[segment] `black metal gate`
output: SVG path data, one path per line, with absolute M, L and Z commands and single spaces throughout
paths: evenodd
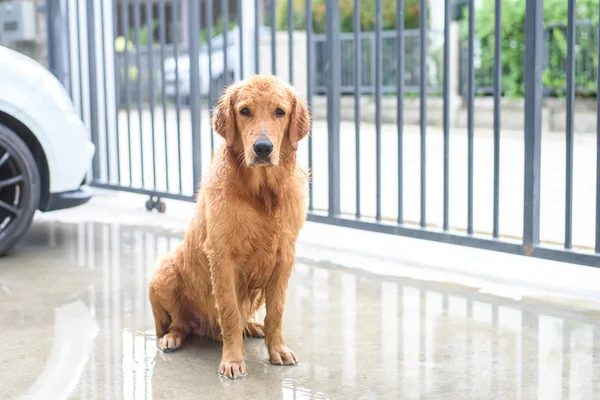
M 544 100 L 544 0 L 527 0 L 524 30 L 524 129 L 519 133 L 506 133 L 502 126 L 503 82 L 502 0 L 495 0 L 493 47 L 492 89 L 493 127 L 488 135 L 477 127 L 475 74 L 479 55 L 474 0 L 468 1 L 464 23 L 467 46 L 465 131 L 452 126 L 454 93 L 451 83 L 453 1 L 445 0 L 440 35 L 434 37 L 432 10 L 418 13 L 418 34 L 405 28 L 405 0 L 396 0 L 395 29 L 384 30 L 382 0 L 375 0 L 373 32 L 362 32 L 361 12 L 353 12 L 352 33 L 341 33 L 340 2 L 332 0 L 305 1 L 303 11 L 289 6 L 293 0 L 214 0 L 141 0 L 85 1 L 65 0 L 53 3 L 68 22 L 63 30 L 50 26 L 51 54 L 70 54 L 68 65 L 55 59 L 52 68 L 64 79 L 79 107 L 98 150 L 93 165 L 94 186 L 150 195 L 153 200 L 164 198 L 193 200 L 196 186 L 209 163 L 213 149 L 221 143 L 210 127 L 210 110 L 222 85 L 255 73 L 274 74 L 294 83 L 306 96 L 315 116 L 312 134 L 298 153 L 313 171 L 314 179 L 310 182 L 309 217 L 311 221 L 600 267 L 600 124 L 586 137 L 584 159 L 594 160 L 594 166 L 576 175 L 575 155 L 576 19 L 576 0 L 568 0 L 566 32 L 565 141 L 561 141 L 564 170 L 556 175 L 555 151 L 543 163 Z M 542 190 L 545 170 L 550 181 L 564 181 L 560 195 Z M 441 103 L 442 128 L 427 124 L 435 102 Z M 326 7 L 324 32 L 315 32 L 315 7 Z M 418 113 L 418 127 L 407 125 L 409 108 L 415 106 Z M 407 82 L 418 82 L 418 100 L 407 91 Z M 595 85 L 600 85 L 600 64 L 595 56 Z M 419 0 L 420 11 L 428 9 L 428 0 Z M 323 69 L 315 67 L 318 50 Z M 361 8 L 361 0 L 354 0 L 354 11 Z M 600 54 L 600 40 L 596 40 L 594 51 Z M 585 186 L 574 181 L 585 175 Z M 600 113 L 600 102 L 596 103 L 596 119 Z M 372 124 L 364 115 L 372 113 Z

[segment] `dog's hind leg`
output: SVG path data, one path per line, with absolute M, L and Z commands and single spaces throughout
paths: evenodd
M 159 305 L 160 308 L 153 306 L 153 312 L 155 316 L 155 320 L 158 340 L 158 348 L 164 352 L 171 352 L 179 350 L 182 346 L 183 342 L 192 330 L 189 324 L 185 319 L 181 307 L 181 299 L 175 303 L 171 303 L 167 305 L 168 308 L 164 308 L 165 302 L 161 302 Z M 169 316 L 166 324 L 164 316 Z M 159 318 L 157 321 L 157 313 Z
M 173 267 L 173 260 L 170 256 L 159 260 L 159 271 L 152 280 L 149 285 L 149 296 L 155 321 L 156 333 L 158 340 L 158 348 L 164 352 L 172 352 L 180 349 L 185 339 L 190 334 L 191 328 L 183 315 L 183 300 L 180 295 L 179 280 L 179 276 Z
M 164 336 L 167 332 L 171 322 L 171 318 L 167 311 L 163 307 L 157 294 L 155 289 L 151 285 L 149 288 L 149 297 L 151 305 L 155 323 L 156 335 L 160 338 Z

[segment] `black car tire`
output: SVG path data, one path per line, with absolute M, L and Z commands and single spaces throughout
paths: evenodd
M 0 123 L 0 255 L 4 255 L 24 236 L 31 224 L 34 215 L 39 205 L 41 186 L 40 176 L 36 162 L 28 147 L 20 137 L 12 130 Z

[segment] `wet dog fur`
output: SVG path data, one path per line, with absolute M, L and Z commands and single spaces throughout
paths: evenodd
M 182 242 L 171 252 L 158 259 L 154 275 L 149 285 L 149 295 L 155 321 L 159 349 L 166 352 L 178 350 L 190 333 L 223 342 L 222 361 L 218 368 L 218 374 L 234 379 L 246 375 L 243 336 L 264 337 L 271 363 L 282 365 L 295 365 L 299 358 L 286 346 L 282 333 L 282 318 L 288 282 L 295 260 L 295 242 L 306 217 L 306 173 L 296 164 L 296 152 L 299 141 L 309 133 L 310 119 L 306 105 L 291 86 L 274 77 L 254 76 L 245 81 L 237 82 L 228 87 L 218 102 L 213 119 L 214 130 L 226 140 L 215 154 L 198 194 L 195 213 Z M 266 314 L 264 324 L 252 319 L 259 308 L 266 303 Z

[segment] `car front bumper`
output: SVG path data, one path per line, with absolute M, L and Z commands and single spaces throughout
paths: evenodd
M 78 190 L 56 193 L 50 193 L 47 206 L 43 211 L 53 211 L 75 207 L 86 203 L 92 198 L 92 192 L 88 185 L 82 185 Z

